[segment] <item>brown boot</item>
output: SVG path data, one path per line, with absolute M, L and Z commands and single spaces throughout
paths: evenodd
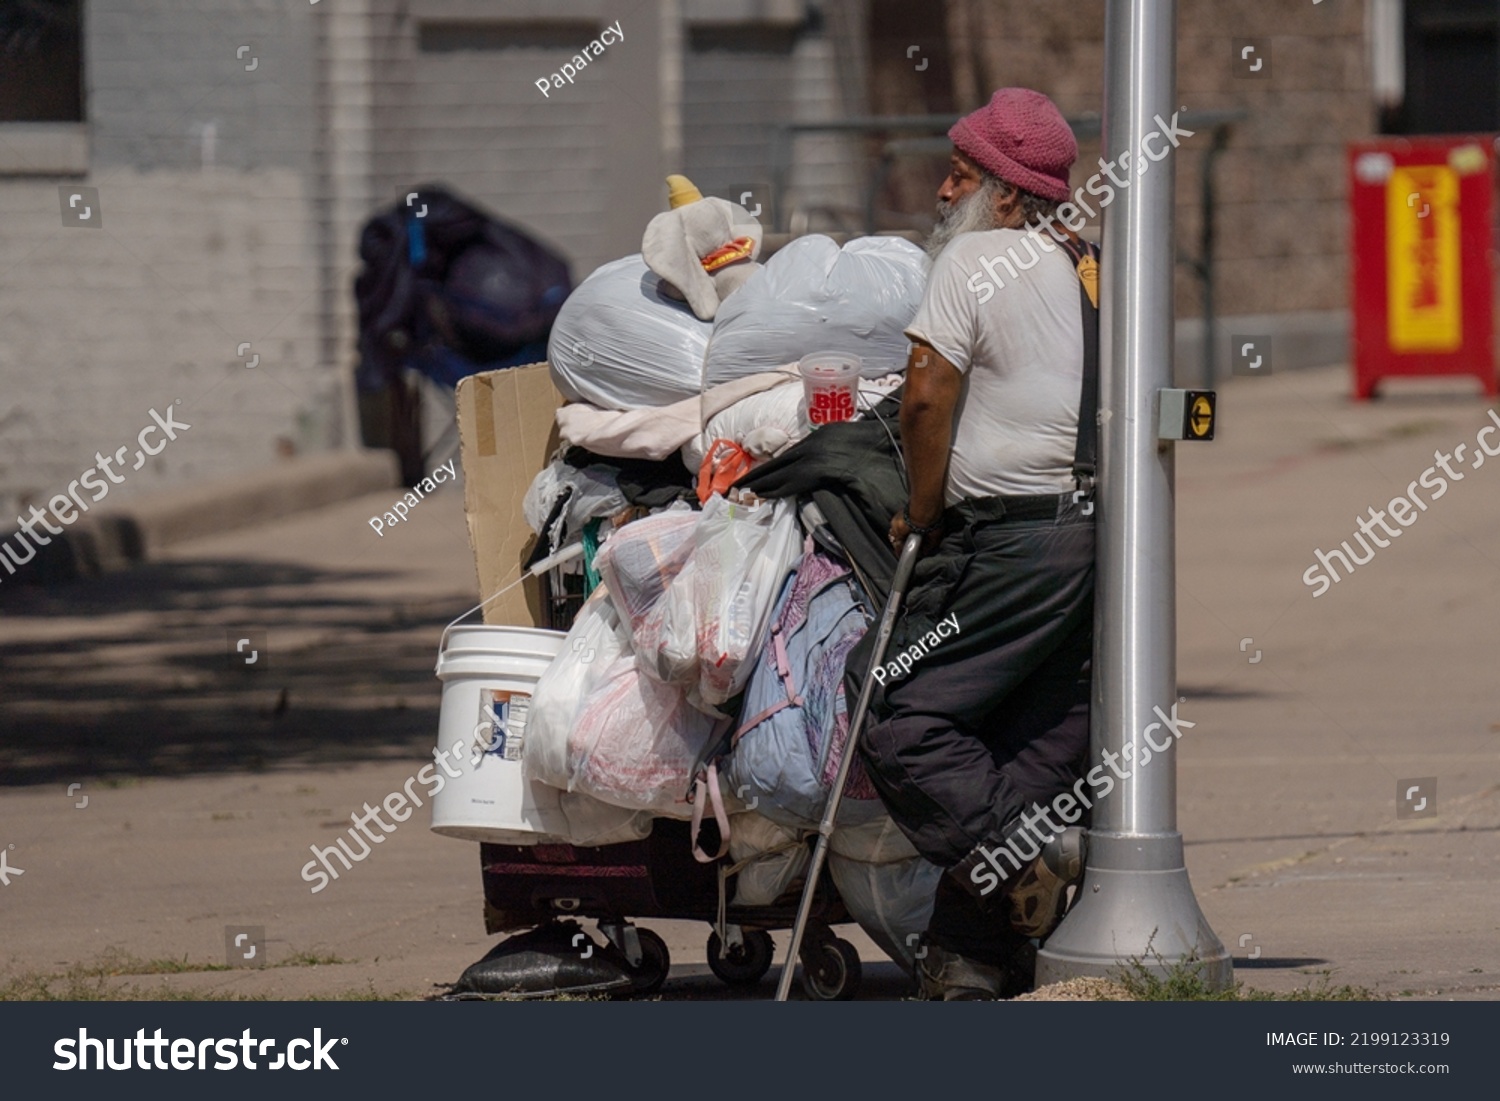
M 1081 882 L 1086 858 L 1086 832 L 1077 826 L 1062 830 L 1042 846 L 1039 856 L 1027 867 L 1008 894 L 1011 929 L 1023 935 L 1041 940 L 1055 930 L 1065 913 L 1068 887 Z
M 966 1000 L 997 1000 L 1005 996 L 1007 972 L 1006 968 L 969 959 L 948 950 L 924 942 L 925 954 L 920 955 L 916 963 L 920 997 L 925 1000 L 959 1001 Z

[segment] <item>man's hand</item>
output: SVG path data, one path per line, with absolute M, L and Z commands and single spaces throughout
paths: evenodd
M 899 512 L 893 519 L 889 531 L 889 539 L 894 550 L 899 557 L 907 537 L 912 530 Z M 923 535 L 919 555 L 924 556 L 933 552 L 941 541 L 944 532 L 941 526 L 936 529 Z

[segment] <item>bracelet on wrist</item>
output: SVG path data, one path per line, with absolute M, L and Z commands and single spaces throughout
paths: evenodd
M 925 526 L 916 524 L 912 519 L 909 513 L 908 506 L 902 506 L 901 518 L 911 532 L 920 535 L 926 535 L 937 530 L 942 526 L 943 520 L 941 515 L 932 524 Z

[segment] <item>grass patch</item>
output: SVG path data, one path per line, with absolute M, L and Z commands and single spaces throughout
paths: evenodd
M 283 961 L 270 965 L 272 968 L 291 967 L 310 967 L 339 965 L 353 963 L 358 961 L 341 958 L 334 955 L 321 956 L 314 953 L 300 952 L 294 954 Z
M 122 986 L 111 981 L 119 978 L 238 971 L 224 964 L 171 958 L 144 959 L 111 947 L 92 960 L 72 964 L 61 972 L 27 972 L 0 981 L 0 1001 L 266 1001 L 266 996 L 177 990 L 163 983 L 148 989 L 132 984 Z M 267 968 L 312 967 L 356 962 L 331 955 L 299 952 Z M 363 995 L 357 994 L 351 1000 L 366 1000 Z
M 331 994 L 313 995 L 303 1000 L 311 1002 L 400 1002 L 416 1000 L 414 995 L 406 991 L 399 991 L 391 993 L 381 993 L 374 988 L 372 980 L 365 990 L 352 990 L 342 991 Z
M 1320 971 L 1317 982 L 1299 990 L 1282 993 L 1264 991 L 1246 987 L 1243 982 L 1237 981 L 1229 988 L 1215 990 L 1206 977 L 1207 965 L 1193 957 L 1171 965 L 1148 945 L 1147 957 L 1133 957 L 1119 973 L 1109 976 L 1138 1001 L 1295 1002 L 1347 1002 L 1384 1000 L 1368 988 L 1346 985 L 1333 986 L 1331 970 Z M 1154 965 L 1147 960 L 1154 956 Z

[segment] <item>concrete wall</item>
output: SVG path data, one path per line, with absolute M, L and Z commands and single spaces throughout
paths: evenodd
M 763 205 L 761 217 L 768 223 L 776 128 L 785 123 L 826 121 L 861 113 L 861 103 L 849 104 L 838 79 L 841 63 L 835 39 L 828 32 L 799 29 L 782 34 L 762 23 L 751 34 L 738 27 L 707 35 L 701 23 L 688 37 L 685 58 L 684 135 L 685 169 L 704 192 L 738 201 L 749 190 L 748 208 Z M 782 196 L 787 218 L 806 230 L 857 229 L 862 221 L 863 156 L 857 138 L 811 132 L 792 139 L 786 193 Z
M 29 175 L 0 163 L 0 364 L 0 528 L 24 500 L 44 501 L 94 463 L 94 453 L 130 444 L 157 411 L 180 399 L 174 417 L 193 427 L 111 492 L 110 500 L 275 462 L 279 453 L 325 447 L 337 429 L 337 407 L 319 351 L 320 317 L 310 170 L 314 162 L 312 8 L 292 0 L 85 0 L 86 162 L 81 173 L 48 172 L 66 166 L 33 162 Z M 58 187 L 96 189 L 92 228 L 64 226 Z
M 571 260 L 578 280 L 603 262 L 637 250 L 645 222 L 664 205 L 659 62 L 662 34 L 655 3 L 628 3 L 620 0 L 511 0 L 503 5 L 476 0 L 414 0 L 398 7 L 384 2 L 376 20 L 380 54 L 376 75 L 375 187 L 383 202 L 393 200 L 417 183 L 444 182 L 542 238 Z M 543 95 L 534 82 L 551 76 L 610 24 L 618 22 L 624 37 L 579 72 L 572 83 Z

